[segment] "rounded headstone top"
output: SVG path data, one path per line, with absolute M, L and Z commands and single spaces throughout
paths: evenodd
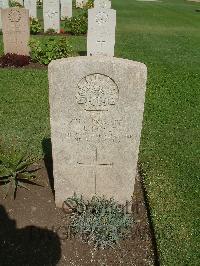
M 50 70 L 58 68 L 62 66 L 70 64 L 74 62 L 76 64 L 80 62 L 80 64 L 83 63 L 87 64 L 91 63 L 96 64 L 110 64 L 110 62 L 113 66 L 116 64 L 122 64 L 127 66 L 141 68 L 142 70 L 147 72 L 147 68 L 145 64 L 143 63 L 127 59 L 118 58 L 114 57 L 106 56 L 78 56 L 76 57 L 72 57 L 59 59 L 51 61 L 51 62 L 48 66 L 48 70 Z

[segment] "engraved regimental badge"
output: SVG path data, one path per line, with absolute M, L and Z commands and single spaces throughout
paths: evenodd
M 12 9 L 9 13 L 8 15 L 8 19 L 12 22 L 19 22 L 21 20 L 21 16 L 20 11 L 16 9 Z
M 78 91 L 76 95 L 76 99 L 78 104 L 82 105 L 83 108 L 88 111 L 106 111 L 110 108 L 108 107 L 115 105 L 118 98 L 118 88 L 115 82 L 109 77 L 105 75 L 99 74 L 92 74 L 83 78 L 78 84 Z

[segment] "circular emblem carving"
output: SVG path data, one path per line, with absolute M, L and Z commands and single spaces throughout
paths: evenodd
M 21 18 L 21 16 L 20 11 L 16 9 L 12 9 L 9 13 L 8 15 L 8 19 L 12 22 L 19 22 Z
M 109 107 L 115 104 L 118 98 L 118 90 L 117 86 L 113 80 L 109 77 L 101 74 L 92 74 L 83 78 L 78 84 L 78 92 L 76 96 L 77 103 L 83 106 L 84 109 L 90 111 L 103 111 L 108 110 Z
M 104 12 L 99 12 L 96 16 L 96 22 L 100 25 L 104 24 L 108 22 L 108 15 Z
M 53 10 L 49 10 L 47 14 L 47 15 L 49 18 L 53 18 L 56 14 L 57 12 Z

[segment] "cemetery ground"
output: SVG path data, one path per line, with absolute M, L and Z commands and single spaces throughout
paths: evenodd
M 139 159 L 139 170 L 143 181 L 156 241 L 159 260 L 162 265 L 199 265 L 199 212 L 198 204 L 199 186 L 199 152 L 200 148 L 199 135 L 199 125 L 200 113 L 199 109 L 200 97 L 199 83 L 200 63 L 199 65 L 200 51 L 199 47 L 200 39 L 199 25 L 200 19 L 200 13 L 195 11 L 200 8 L 200 3 L 178 0 L 170 0 L 155 2 L 148 2 L 129 0 L 124 1 L 116 0 L 112 4 L 113 8 L 117 10 L 117 25 L 115 55 L 119 57 L 144 62 L 148 69 L 148 79 L 143 128 Z M 50 154 L 49 145 L 45 145 L 45 140 L 50 138 L 47 69 L 9 69 L 0 69 L 1 141 L 9 144 L 13 139 L 23 150 L 28 146 L 28 152 L 40 158 L 45 152 L 47 158 Z M 1 205 L 10 211 L 9 216 L 18 221 L 25 221 L 23 227 L 29 223 L 37 227 L 48 224 L 55 227 L 63 223 L 62 214 L 53 207 L 53 197 L 47 181 L 47 175 L 42 168 L 41 183 L 46 184 L 44 188 L 31 186 L 29 191 L 19 190 L 15 201 L 1 199 Z M 86 51 L 86 36 L 69 36 L 70 40 L 74 49 L 78 53 Z M 71 241 L 71 253 L 81 249 L 84 256 L 89 249 L 85 245 Z M 49 235 L 55 240 L 55 262 L 59 253 L 58 240 L 52 231 L 40 232 Z M 136 235 L 136 245 L 127 247 L 128 256 L 135 254 L 140 236 Z M 41 208 L 38 216 L 34 216 L 36 205 Z M 3 53 L 2 35 L 0 37 L 0 52 Z M 122 261 L 120 265 L 134 265 L 127 261 Z M 85 265 L 79 260 L 76 265 Z M 136 260 L 136 265 L 147 265 L 149 263 L 139 264 Z M 148 227 L 143 231 L 148 235 Z M 47 38 L 44 36 L 39 36 L 35 38 Z M 135 191 L 141 191 L 138 187 Z M 150 244 L 146 248 L 151 249 Z

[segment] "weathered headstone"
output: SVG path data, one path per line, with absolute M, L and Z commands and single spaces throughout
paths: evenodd
M 112 9 L 98 8 L 88 9 L 88 23 L 87 44 L 87 54 L 88 56 L 95 55 L 99 55 L 114 56 L 115 37 L 116 17 L 116 11 Z
M 72 16 L 72 0 L 62 0 L 60 1 L 61 7 L 61 18 L 65 18 L 66 17 L 71 18 Z
M 108 198 L 113 197 L 120 203 L 130 202 L 133 195 L 142 125 L 145 94 L 147 73 L 146 66 L 141 63 L 128 60 L 111 57 L 76 57 L 52 61 L 49 66 L 49 80 L 50 90 L 49 94 L 50 104 L 51 139 L 52 143 L 54 178 L 56 206 L 61 207 L 64 200 L 68 197 L 73 196 L 74 192 L 87 198 L 91 198 L 94 195 L 103 195 Z
M 86 5 L 87 1 L 88 0 L 76 0 L 76 8 L 82 8 Z
M 29 10 L 29 16 L 33 18 L 36 18 L 37 16 L 37 1 L 35 0 L 24 0 L 24 7 Z
M 8 8 L 9 7 L 9 3 L 8 0 L 0 0 L 0 8 Z
M 2 23 L 1 12 L 2 8 L 0 8 L 0 30 L 2 30 Z
M 29 11 L 23 8 L 9 8 L 7 9 L 2 9 L 2 26 L 3 36 L 4 50 L 4 54 L 9 53 L 13 53 L 23 55 L 29 55 L 29 49 L 28 45 L 30 37 L 29 18 Z
M 111 1 L 107 0 L 94 0 L 94 8 L 111 8 Z
M 57 0 L 43 0 L 43 13 L 44 25 L 44 29 L 45 33 L 48 29 L 54 29 L 58 34 L 60 31 L 60 2 Z
M 8 0 L 0 0 L 0 30 L 2 30 L 2 24 L 1 13 L 1 9 L 8 8 L 9 6 Z

